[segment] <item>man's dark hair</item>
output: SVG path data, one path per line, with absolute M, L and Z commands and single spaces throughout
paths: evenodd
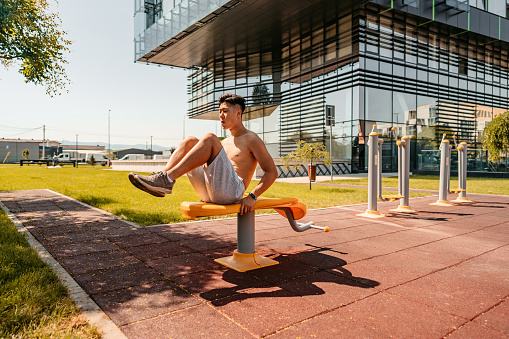
M 226 94 L 222 94 L 219 98 L 219 105 L 220 105 L 225 102 L 231 105 L 239 105 L 241 108 L 241 113 L 243 113 L 245 109 L 245 99 L 242 97 L 238 95 L 229 93 L 224 93 Z

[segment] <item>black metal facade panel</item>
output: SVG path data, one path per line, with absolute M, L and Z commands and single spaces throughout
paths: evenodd
M 475 7 L 470 7 L 468 11 L 459 10 L 446 5 L 446 1 L 420 0 L 417 8 L 408 5 L 404 5 L 402 1 L 394 0 L 373 0 L 368 2 L 375 3 L 381 5 L 380 12 L 390 9 L 392 3 L 394 11 L 395 10 L 413 15 L 419 18 L 419 24 L 423 24 L 427 22 L 433 21 L 453 27 L 463 31 L 467 30 L 473 33 L 481 34 L 493 39 L 499 39 L 499 21 L 501 22 L 500 29 L 507 27 L 508 18 L 498 16 Z M 505 42 L 509 42 L 509 36 L 505 35 L 500 39 Z

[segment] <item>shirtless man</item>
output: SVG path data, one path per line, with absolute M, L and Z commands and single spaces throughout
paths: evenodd
M 208 133 L 200 140 L 194 137 L 189 137 L 184 140 L 173 153 L 163 171 L 147 176 L 140 175 L 132 172 L 128 174 L 132 184 L 138 188 L 158 197 L 163 197 L 171 192 L 177 178 L 186 174 L 197 193 L 203 201 L 224 204 L 241 203 L 240 214 L 251 212 L 257 198 L 270 187 L 277 177 L 277 169 L 262 140 L 253 132 L 246 129 L 242 122 L 242 114 L 245 108 L 245 99 L 237 95 L 229 94 L 223 94 L 219 99 L 219 117 L 223 129 L 230 131 L 231 136 L 221 141 L 214 133 Z M 244 193 L 250 183 L 258 162 L 265 173 L 256 187 L 243 199 Z

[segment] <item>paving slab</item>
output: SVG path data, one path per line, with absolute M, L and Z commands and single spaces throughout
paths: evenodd
M 477 339 L 481 338 L 500 339 L 505 339 L 509 337 L 509 334 L 501 332 L 487 326 L 481 325 L 471 322 L 463 326 L 459 329 L 450 335 L 448 338 L 459 339 Z
M 474 292 L 471 290 L 462 288 L 452 284 L 439 282 L 426 277 L 422 277 L 413 281 L 408 282 L 387 290 L 391 293 L 446 312 L 446 313 L 459 316 L 467 319 L 471 319 L 497 305 L 500 301 L 499 297 Z
M 509 319 L 509 303 L 506 297 L 505 300 L 496 306 L 474 319 L 475 322 L 498 330 L 504 332 L 509 337 L 509 322 L 506 320 Z
M 218 338 L 222 337 L 237 338 L 241 339 L 246 338 L 253 338 L 253 335 L 234 321 L 229 319 L 212 307 L 205 305 L 200 305 L 183 310 L 166 314 L 162 316 L 120 327 L 128 338 L 136 338 L 145 339 L 149 337 L 156 338 L 195 338 L 199 337 L 206 338 Z
M 93 296 L 94 301 L 101 307 L 116 324 L 120 326 L 156 317 L 178 310 L 201 304 L 199 300 L 194 298 L 179 287 L 167 280 L 161 281 L 134 286 L 127 288 L 104 293 L 97 294 Z
M 389 333 L 393 336 L 399 338 L 441 338 L 453 332 L 459 327 L 467 322 L 468 320 L 422 304 L 414 302 L 405 298 L 385 292 L 381 292 L 377 294 L 340 309 L 339 313 L 346 316 L 380 330 L 385 333 Z
M 29 191 L 0 192 L 0 201 L 55 258 L 84 291 L 79 295 L 91 296 L 95 302 L 128 338 L 213 337 L 255 338 L 259 337 L 282 338 L 311 337 L 334 338 L 407 338 L 505 338 L 509 337 L 509 270 L 509 196 L 500 196 L 469 194 L 474 204 L 449 207 L 430 206 L 437 196 L 411 199 L 411 206 L 420 212 L 410 215 L 389 212 L 397 203 L 380 203 L 378 209 L 388 217 L 374 220 L 356 216 L 367 208 L 366 204 L 310 210 L 304 220 L 332 228 L 328 233 L 315 230 L 295 233 L 279 214 L 257 215 L 256 249 L 259 253 L 279 261 L 278 265 L 240 273 L 217 264 L 213 259 L 231 255 L 236 247 L 236 219 L 232 218 L 140 227 L 100 210 L 48 190 Z

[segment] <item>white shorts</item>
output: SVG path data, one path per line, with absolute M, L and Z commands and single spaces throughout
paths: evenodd
M 243 197 L 245 190 L 243 179 L 237 175 L 232 164 L 223 147 L 209 166 L 203 165 L 187 173 L 187 175 L 193 187 L 203 202 L 210 202 L 218 204 L 232 204 L 239 200 Z

